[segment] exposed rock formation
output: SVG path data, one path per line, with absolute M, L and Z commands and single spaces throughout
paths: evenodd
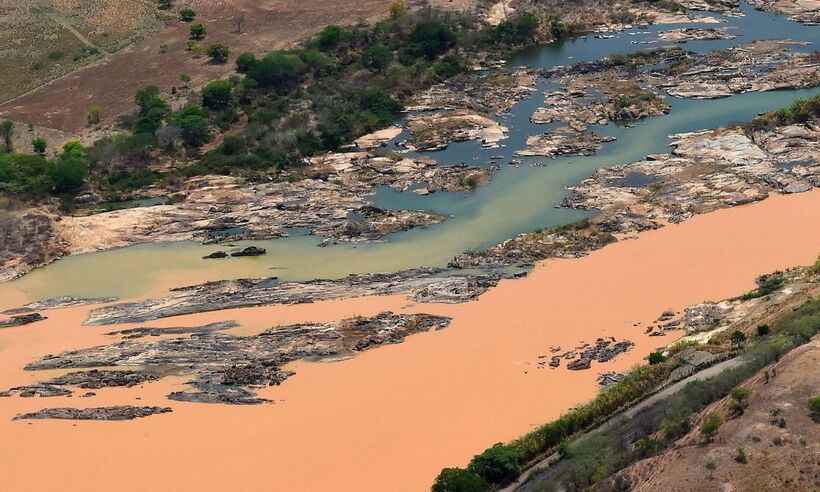
M 491 273 L 452 272 L 445 269 L 423 268 L 385 274 L 373 274 L 353 275 L 337 280 L 314 280 L 302 282 L 280 282 L 275 278 L 216 281 L 194 286 L 172 289 L 167 297 L 100 307 L 91 312 L 86 324 L 97 325 L 119 323 L 138 323 L 171 316 L 232 308 L 274 304 L 297 304 L 337 298 L 404 293 L 420 302 L 434 302 L 455 303 L 473 299 L 497 283 L 501 276 Z
M 166 374 L 192 374 L 191 390 L 175 392 L 168 396 L 174 400 L 242 404 L 254 404 L 266 401 L 257 397 L 253 389 L 279 384 L 292 374 L 280 368 L 292 360 L 303 358 L 332 358 L 344 357 L 382 344 L 399 343 L 408 335 L 433 329 L 441 329 L 449 324 L 449 318 L 422 314 L 400 315 L 387 312 L 368 318 L 354 318 L 332 323 L 299 324 L 272 328 L 254 336 L 237 336 L 219 333 L 215 329 L 196 332 L 185 338 L 168 338 L 152 341 L 129 338 L 115 344 L 78 350 L 47 356 L 26 366 L 27 370 L 106 367 L 139 368 L 125 371 L 96 370 L 71 373 L 43 384 L 51 386 L 69 385 L 92 389 L 108 386 L 128 386 L 156 379 Z M 120 332 L 129 336 L 135 333 Z
M 172 408 L 166 407 L 146 406 L 142 407 L 132 406 L 113 406 L 109 407 L 84 408 L 82 409 L 74 408 L 51 408 L 16 416 L 13 420 L 50 419 L 73 420 L 108 420 L 112 421 L 121 420 L 132 420 L 158 414 L 171 412 Z

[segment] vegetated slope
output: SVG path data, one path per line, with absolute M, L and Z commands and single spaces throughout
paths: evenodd
M 132 47 L 17 99 L 0 105 L 0 115 L 11 119 L 76 133 L 85 126 L 88 107 L 93 103 L 103 108 L 103 118 L 110 119 L 133 109 L 133 94 L 144 85 L 156 85 L 165 88 L 180 84 L 180 74 L 188 74 L 194 87 L 232 71 L 233 65 L 215 65 L 189 51 L 187 42 L 191 23 L 177 21 L 177 11 L 189 2 L 177 1 L 173 10 L 161 12 L 154 8 L 150 15 L 164 17 L 166 26 Z M 278 2 L 201 0 L 191 3 L 197 15 L 195 21 L 206 25 L 208 34 L 205 42 L 226 44 L 236 54 L 246 51 L 261 53 L 271 49 L 285 47 L 331 24 L 347 24 L 384 15 L 388 12 L 392 0 L 349 0 L 328 2 L 323 0 L 289 0 Z M 14 32 L 32 32 L 31 38 L 8 39 L 9 43 L 26 47 L 26 53 L 19 58 L 3 58 L 0 85 L 10 89 L 0 93 L 0 101 L 4 101 L 53 78 L 77 68 L 77 64 L 66 65 L 85 45 L 67 30 L 55 24 L 52 17 L 42 14 L 25 23 L 26 29 Z M 25 81 L 11 80 L 13 74 L 25 74 L 38 59 L 25 60 L 32 57 L 29 47 L 36 49 L 43 64 L 42 70 L 33 71 Z M 121 21 L 126 25 L 136 16 L 130 15 L 129 3 L 144 5 L 149 2 L 130 0 L 113 2 L 122 7 Z M 88 32 L 101 32 L 100 36 L 89 35 L 93 41 L 110 38 L 108 27 L 90 25 Z M 100 4 L 100 0 L 83 0 L 75 11 L 82 12 Z M 56 51 L 62 51 L 60 70 L 49 68 L 57 63 L 48 56 L 57 57 Z M 43 35 L 42 30 L 47 28 L 54 33 Z M 0 13 L 9 10 L 0 4 Z
M 619 476 L 598 488 L 602 490 L 634 490 L 695 491 L 720 490 L 753 491 L 817 490 L 820 485 L 820 425 L 813 420 L 808 405 L 809 399 L 818 396 L 820 390 L 820 338 L 815 337 L 811 342 L 786 355 L 781 361 L 763 369 L 741 386 L 749 391 L 748 405 L 738 417 L 731 396 L 714 403 L 696 418 L 700 424 L 663 454 L 640 462 L 623 471 Z M 702 433 L 704 422 L 714 414 L 728 420 L 719 427 L 715 437 L 707 442 Z

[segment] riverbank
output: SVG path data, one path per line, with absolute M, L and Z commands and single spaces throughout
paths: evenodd
M 72 480 L 102 489 L 145 490 L 160 478 L 166 486 L 177 488 L 227 487 L 320 490 L 331 488 L 418 490 L 426 488 L 443 465 L 464 465 L 478 448 L 514 437 L 596 394 L 598 371 L 624 371 L 669 338 L 649 337 L 635 322 L 650 323 L 664 310 L 737 295 L 750 289 L 759 273 L 813 261 L 820 246 L 820 232 L 805 226 L 820 220 L 820 193 L 814 191 L 788 197 L 778 195 L 760 203 L 716 211 L 608 246 L 581 259 L 544 261 L 525 279 L 504 281 L 474 302 L 458 305 L 414 305 L 397 296 L 246 309 L 168 319 L 151 326 L 181 326 L 236 318 L 243 333 L 254 333 L 276 324 L 337 319 L 380 312 L 425 312 L 454 318 L 448 329 L 409 337 L 403 344 L 388 346 L 333 365 L 300 362 L 287 367 L 297 374 L 280 386 L 259 392 L 277 403 L 243 408 L 169 402 L 165 397 L 185 380 L 177 378 L 130 389 L 109 389 L 81 402 L 85 406 L 120 404 L 168 405 L 174 412 L 125 423 L 10 422 L 12 416 L 48 406 L 77 406 L 77 399 L 3 399 L 0 430 L 18 445 L 3 452 L 3 473 L 11 490 L 53 490 Z M 44 375 L 22 371 L 22 366 L 45 354 L 66 350 L 65 339 L 77 348 L 101 343 L 110 327 L 79 327 L 88 307 L 48 312 L 49 321 L 0 331 L 5 366 L 0 380 L 5 388 L 38 380 Z M 552 346 L 572 347 L 607 336 L 634 341 L 635 347 L 614 360 L 585 371 L 537 369 L 538 357 Z M 137 477 L 124 484 L 118 480 L 147 454 L 153 455 L 151 480 Z M 51 465 L 48 476 L 34 472 L 45 460 Z M 181 474 L 179 470 L 221 470 L 217 473 Z

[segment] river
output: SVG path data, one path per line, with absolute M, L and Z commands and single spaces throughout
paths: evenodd
M 582 212 L 557 207 L 566 192 L 566 187 L 590 175 L 597 168 L 636 161 L 651 153 L 668 152 L 668 135 L 749 120 L 758 113 L 782 107 L 799 98 L 820 94 L 820 88 L 809 90 L 752 93 L 714 100 L 693 100 L 668 97 L 673 109 L 669 115 L 644 120 L 630 127 L 611 125 L 592 127 L 596 132 L 616 137 L 617 141 L 605 145 L 597 155 L 586 157 L 571 156 L 548 160 L 545 166 L 529 166 L 543 158 L 524 159 L 521 167 L 503 166 L 490 183 L 472 193 L 439 193 L 425 197 L 384 188 L 377 191 L 376 205 L 386 208 L 429 209 L 452 216 L 443 224 L 391 235 L 385 241 L 369 244 L 340 244 L 318 249 L 319 238 L 303 235 L 265 241 L 241 242 L 267 248 L 268 256 L 205 263 L 199 258 L 219 248 L 191 242 L 140 245 L 111 251 L 73 256 L 38 270 L 8 285 L 32 298 L 61 295 L 131 297 L 145 295 L 182 278 L 192 282 L 228 278 L 276 276 L 284 280 L 304 280 L 314 278 L 336 278 L 353 273 L 385 272 L 421 266 L 443 266 L 458 253 L 487 247 L 523 232 L 575 222 L 586 215 Z M 524 52 L 509 62 L 509 67 L 550 67 L 658 47 L 657 32 L 699 24 L 653 26 L 622 32 L 609 39 L 586 37 Z M 503 155 L 507 160 L 523 146 L 528 136 L 542 132 L 546 126 L 532 124 L 528 118 L 543 101 L 543 81 L 536 91 L 499 120 L 511 130 L 501 149 L 484 149 L 476 142 L 453 143 L 444 151 L 419 153 L 445 165 L 460 162 L 487 166 L 491 156 Z M 742 5 L 743 17 L 719 17 L 737 38 L 731 40 L 690 42 L 682 46 L 690 51 L 704 52 L 762 39 L 784 38 L 815 43 L 820 40 L 818 27 L 805 26 Z

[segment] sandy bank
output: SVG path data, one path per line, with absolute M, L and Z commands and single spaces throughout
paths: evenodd
M 168 319 L 153 323 L 153 327 L 236 319 L 247 333 L 280 323 L 331 319 L 386 310 L 424 312 L 455 317 L 451 326 L 440 332 L 411 336 L 405 343 L 373 350 L 346 361 L 330 364 L 295 363 L 291 368 L 297 373 L 283 385 L 260 393 L 277 403 L 246 408 L 169 402 L 163 397 L 184 380 L 175 379 L 128 390 L 107 389 L 94 398 L 0 399 L 0 434 L 9 445 L 0 450 L 0 470 L 6 490 L 239 490 L 426 490 L 441 466 L 465 464 L 473 454 L 496 441 L 512 438 L 595 395 L 597 372 L 625 369 L 639 362 L 646 353 L 671 339 L 644 337 L 642 328 L 666 309 L 735 295 L 752 287 L 756 274 L 814 260 L 820 245 L 820 191 L 788 197 L 777 196 L 757 204 L 726 209 L 693 218 L 684 223 L 644 233 L 638 239 L 616 243 L 580 259 L 544 261 L 526 280 L 504 281 L 475 302 L 459 305 L 410 305 L 402 298 L 367 298 L 302 305 L 235 310 Z M 45 375 L 22 372 L 22 365 L 47 353 L 112 341 L 101 334 L 111 329 L 79 326 L 87 307 L 49 312 L 50 321 L 0 331 L 0 387 L 43 379 Z M 14 414 L 50 406 L 99 406 L 118 403 L 171 406 L 175 412 L 126 423 L 12 422 Z M 603 336 L 631 339 L 637 347 L 613 361 L 585 371 L 536 369 L 535 362 L 554 345 L 570 348 Z

